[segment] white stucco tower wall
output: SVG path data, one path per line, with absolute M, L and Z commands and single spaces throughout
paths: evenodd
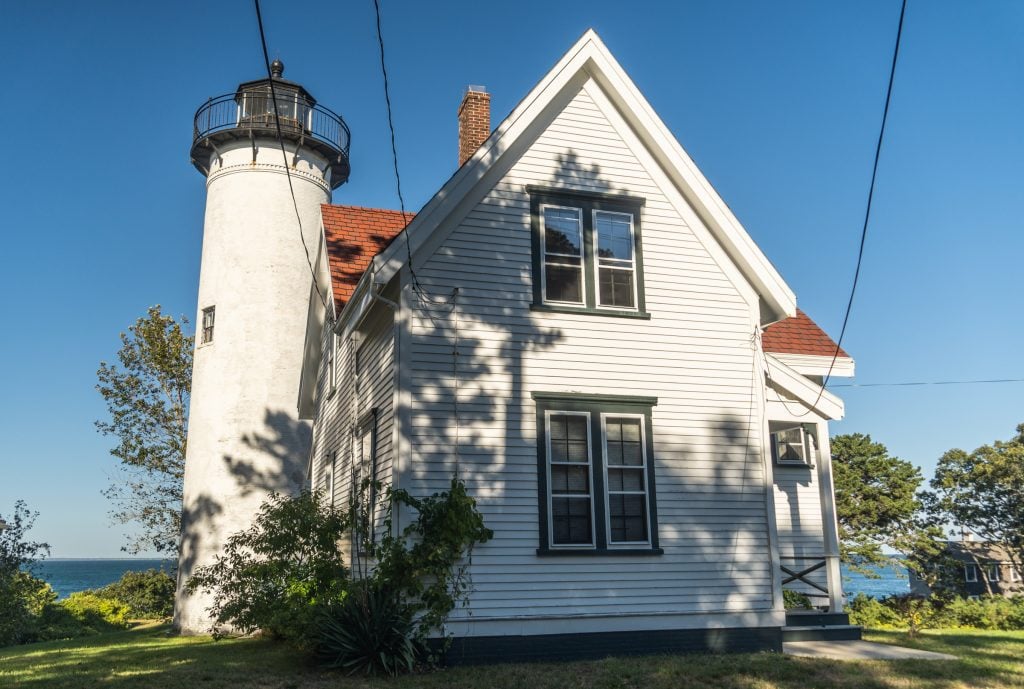
M 250 117 L 251 131 L 218 137 L 195 165 L 207 174 L 207 194 L 196 321 L 196 339 L 183 496 L 182 531 L 174 621 L 181 633 L 206 633 L 210 628 L 209 599 L 200 593 L 187 595 L 184 585 L 196 567 L 212 563 L 230 535 L 251 525 L 256 512 L 271 492 L 296 493 L 303 485 L 310 450 L 311 426 L 296 413 L 313 277 L 308 263 L 315 260 L 320 241 L 320 205 L 331 201 L 331 177 L 340 159 L 328 161 L 322 146 L 303 145 L 312 121 L 308 110 L 298 118 L 306 127 L 294 126 L 283 157 L 279 143 L 265 131 L 273 119 Z M 215 308 L 212 341 L 203 342 L 203 313 L 208 308 Z M 294 206 L 286 174 L 287 163 L 296 200 Z M 345 133 L 345 171 L 347 176 L 347 129 Z M 295 207 L 301 218 L 302 242 Z M 226 104 L 234 109 L 237 95 Z

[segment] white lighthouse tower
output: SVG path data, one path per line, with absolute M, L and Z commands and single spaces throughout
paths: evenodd
M 184 634 L 205 632 L 210 628 L 209 601 L 200 594 L 186 595 L 183 585 L 197 566 L 211 563 L 229 535 L 249 526 L 269 492 L 296 493 L 301 486 L 309 456 L 311 429 L 297 414 L 304 341 L 313 282 L 310 264 L 319 245 L 320 205 L 331 201 L 331 191 L 346 181 L 349 174 L 349 131 L 341 117 L 318 104 L 301 85 L 282 79 L 284 64 L 274 61 L 271 78 L 242 83 L 234 93 L 208 100 L 196 113 L 191 155 L 194 166 L 206 176 L 207 195 L 200 274 L 196 342 L 183 493 L 182 533 L 174 623 Z M 284 140 L 283 156 L 277 132 Z

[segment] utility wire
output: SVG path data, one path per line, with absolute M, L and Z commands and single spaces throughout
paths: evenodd
M 840 354 L 842 342 L 846 332 L 859 279 L 869 223 L 870 219 L 880 157 L 887 121 L 899 52 L 907 0 L 902 0 L 901 8 L 895 42 L 881 124 L 876 145 L 872 171 L 854 275 L 840 333 L 831 362 L 816 399 L 811 408 L 816 407 L 827 387 L 835 364 Z
M 289 190 L 298 226 L 300 238 L 316 292 L 324 308 L 329 320 L 333 320 L 333 315 L 319 286 L 317 277 L 305 239 L 301 217 L 298 206 L 290 173 L 290 167 L 286 150 L 284 144 L 277 105 L 276 92 L 274 86 L 274 79 L 269 58 L 259 0 L 254 0 L 264 61 L 271 93 L 276 131 L 276 136 L 283 158 L 285 172 Z
M 374 0 L 376 24 L 376 30 L 379 48 L 380 62 L 383 79 L 384 92 L 389 130 L 397 194 L 403 219 L 403 227 L 402 232 L 405 236 L 405 245 L 413 289 L 419 292 L 419 287 L 413 267 L 410 241 L 406 228 L 408 222 L 400 176 L 395 132 L 393 119 L 389 80 L 385 59 L 385 49 L 382 30 L 380 5 L 378 0 Z
M 961 380 L 929 381 L 897 382 L 867 383 L 845 383 L 832 385 L 833 388 L 846 387 L 897 387 L 920 386 L 957 385 L 984 384 L 1017 383 L 1024 383 L 1024 378 L 1015 378 L 1013 379 L 995 379 Z

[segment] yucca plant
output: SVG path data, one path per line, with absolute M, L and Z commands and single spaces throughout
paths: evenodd
M 412 639 L 413 630 L 412 611 L 395 592 L 373 582 L 363 581 L 354 585 L 343 600 L 326 608 L 320 619 L 318 646 L 318 654 L 326 666 L 343 670 L 350 674 L 378 675 L 383 674 L 393 676 L 413 670 L 416 658 L 416 646 Z

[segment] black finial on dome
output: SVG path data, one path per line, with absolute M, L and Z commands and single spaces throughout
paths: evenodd
M 284 69 L 284 64 L 280 59 L 275 59 L 271 64 L 271 71 L 273 78 L 277 79 L 281 79 L 283 75 Z

